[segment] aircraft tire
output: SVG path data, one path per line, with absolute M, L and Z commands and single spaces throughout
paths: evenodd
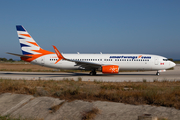
M 96 75 L 96 71 L 91 71 L 90 74 L 90 76 Z
M 158 72 L 155 74 L 158 76 L 161 74 Z
M 94 75 L 93 74 L 93 72 L 90 72 L 90 76 Z

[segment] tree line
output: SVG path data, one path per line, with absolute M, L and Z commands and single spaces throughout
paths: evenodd
M 4 58 L 0 58 L 0 61 L 7 62 L 13 62 L 16 61 L 11 58 L 10 59 Z

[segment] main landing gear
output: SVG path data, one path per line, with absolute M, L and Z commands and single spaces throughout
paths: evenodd
M 157 71 L 156 75 L 159 76 L 161 74 Z
M 93 75 L 96 75 L 96 70 L 92 70 L 90 73 L 91 77 Z

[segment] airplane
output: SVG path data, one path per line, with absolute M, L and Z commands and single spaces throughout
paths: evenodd
M 96 71 L 100 71 L 104 74 L 118 74 L 120 70 L 125 70 L 152 71 L 157 71 L 155 75 L 160 75 L 160 72 L 163 72 L 170 68 L 174 67 L 176 64 L 173 62 L 162 56 L 157 55 L 145 54 L 101 54 L 103 53 L 97 54 L 79 54 L 81 53 L 73 54 L 64 54 L 60 53 L 56 46 L 53 46 L 55 52 L 48 51 L 41 48 L 30 35 L 22 25 L 17 25 L 16 27 L 22 52 L 22 54 L 8 53 L 9 54 L 13 55 L 18 56 L 23 60 L 30 63 L 39 65 L 52 68 L 70 70 L 78 70 L 76 69 L 91 71 L 89 74 L 92 75 L 96 75 Z

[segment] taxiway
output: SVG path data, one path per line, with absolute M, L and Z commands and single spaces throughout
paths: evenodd
M 0 78 L 5 79 L 24 80 L 62 80 L 66 79 L 71 80 L 77 80 L 81 79 L 83 81 L 92 81 L 97 80 L 95 81 L 113 82 L 125 82 L 123 81 L 130 82 L 128 81 L 135 82 L 139 82 L 143 81 L 152 82 L 156 80 L 161 81 L 180 81 L 180 65 L 176 65 L 174 68 L 174 70 L 168 70 L 165 72 L 160 73 L 160 77 L 155 75 L 156 71 L 135 72 L 121 72 L 118 74 L 103 74 L 99 72 L 96 76 L 89 76 L 89 73 L 84 72 L 82 73 L 75 73 L 57 72 L 15 72 L 1 71 L 0 74 Z

